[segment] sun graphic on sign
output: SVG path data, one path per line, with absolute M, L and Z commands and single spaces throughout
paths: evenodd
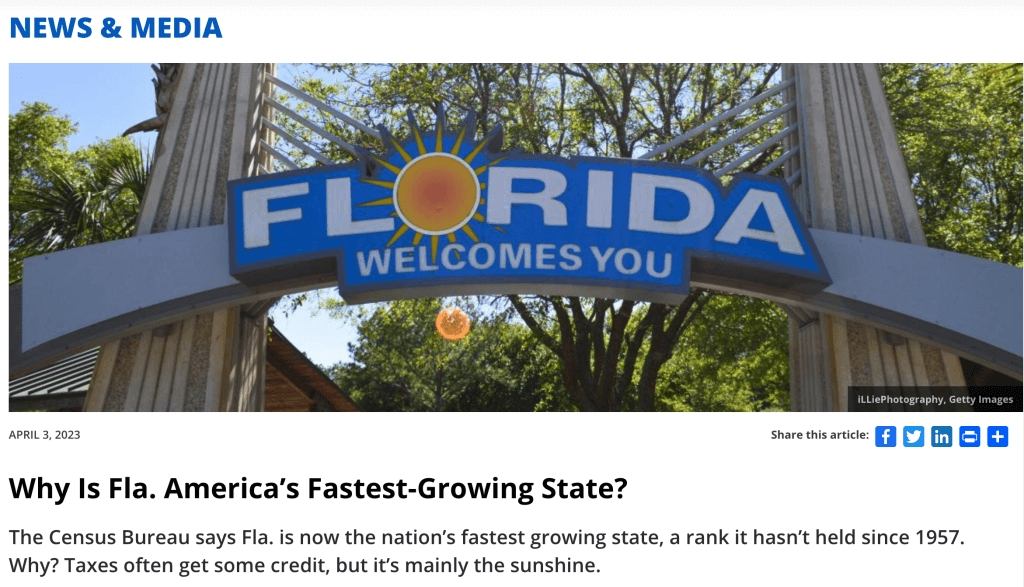
M 474 116 L 468 116 L 457 133 L 446 132 L 443 112 L 438 112 L 436 129 L 429 133 L 422 133 L 410 110 L 409 117 L 410 136 L 402 143 L 385 129 L 380 127 L 382 139 L 391 151 L 385 158 L 363 151 L 362 157 L 371 164 L 371 176 L 359 181 L 391 189 L 391 196 L 364 203 L 359 207 L 378 206 L 394 207 L 390 214 L 402 222 L 385 246 L 390 247 L 412 231 L 412 246 L 418 246 L 426 236 L 430 238 L 431 260 L 436 261 L 439 242 L 443 238 L 454 244 L 461 233 L 475 243 L 480 241 L 472 224 L 485 222 L 481 207 L 486 206 L 485 192 L 487 184 L 480 179 L 489 168 L 502 160 L 498 152 L 503 136 L 499 126 L 477 143 L 472 141 L 476 128 Z M 499 226 L 494 229 L 504 232 Z

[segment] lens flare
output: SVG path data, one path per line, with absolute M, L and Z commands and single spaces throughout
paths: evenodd
M 449 340 L 458 340 L 463 338 L 468 334 L 470 327 L 470 321 L 468 315 L 458 308 L 452 307 L 441 310 L 436 318 L 435 325 L 441 336 Z

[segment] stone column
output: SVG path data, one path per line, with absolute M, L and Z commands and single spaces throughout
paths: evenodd
M 158 108 L 164 107 L 155 159 L 136 227 L 139 235 L 225 223 L 226 181 L 255 174 L 260 162 L 261 94 L 268 89 L 263 81 L 263 71 L 274 72 L 272 64 L 180 64 L 173 68 L 173 80 L 162 77 L 158 87 Z M 218 310 L 120 339 L 102 346 L 85 403 L 86 411 L 258 411 L 263 410 L 268 303 Z
M 927 246 L 901 151 L 898 146 L 877 66 L 870 64 L 796 64 L 788 67 L 787 75 L 796 77 L 801 150 L 799 159 L 787 171 L 787 175 L 802 174 L 794 194 L 810 227 Z M 793 411 L 847 411 L 847 387 L 853 385 L 884 386 L 966 385 L 958 357 L 921 342 L 834 316 L 789 308 L 790 316 L 791 394 Z

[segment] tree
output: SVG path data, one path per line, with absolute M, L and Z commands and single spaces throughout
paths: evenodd
M 67 139 L 75 130 L 75 125 L 44 103 L 26 104 L 16 115 L 9 116 L 11 163 L 9 201 L 9 283 L 20 283 L 22 262 L 27 257 L 131 236 L 149 173 L 148 158 L 129 139 L 119 138 L 94 144 L 72 152 L 67 149 Z
M 450 64 L 360 65 L 319 64 L 299 83 L 304 90 L 359 118 L 403 133 L 405 111 L 411 108 L 423 128 L 433 126 L 432 114 L 442 105 L 457 113 L 474 112 L 483 133 L 501 123 L 507 147 L 531 153 L 631 157 L 720 114 L 777 82 L 777 64 Z M 655 409 L 782 409 L 789 404 L 785 317 L 773 304 L 695 291 L 678 307 L 618 300 L 507 296 L 505 314 L 518 316 L 542 345 L 558 358 L 562 405 L 584 410 Z M 882 65 L 883 80 L 930 244 L 1021 265 L 1021 64 L 981 65 Z M 685 161 L 779 104 L 774 98 L 662 155 L 666 161 Z M 781 129 L 778 119 L 699 163 L 714 170 Z M 350 143 L 372 151 L 380 148 L 372 138 L 315 111 L 304 110 L 324 127 Z M 337 161 L 350 161 L 352 155 L 298 125 L 289 128 Z M 761 170 L 779 154 L 774 146 L 747 163 L 743 171 Z
M 904 155 L 929 245 L 1020 266 L 1022 262 L 1022 164 L 1022 90 L 1022 64 L 883 64 L 880 69 L 898 139 Z
M 314 76 L 299 81 L 302 89 L 360 118 L 400 131 L 405 109 L 409 107 L 423 127 L 433 126 L 432 116 L 442 105 L 455 112 L 474 112 L 482 133 L 501 123 L 505 132 L 506 148 L 518 148 L 529 153 L 626 157 L 669 140 L 675 135 L 708 120 L 768 88 L 777 78 L 778 64 L 673 64 L 643 65 L 619 64 L 424 64 L 368 66 L 319 63 Z M 685 329 L 690 326 L 713 294 L 694 290 L 679 306 L 619 300 L 548 296 L 507 296 L 507 304 L 560 363 L 560 382 L 576 410 L 654 409 L 660 371 L 673 354 Z M 728 135 L 732 128 L 745 126 L 778 104 L 768 99 L 742 116 L 664 154 L 664 160 L 683 161 Z M 779 129 L 778 119 L 702 161 L 706 167 L 716 168 Z M 380 150 L 372 140 L 326 117 L 314 121 L 346 141 L 371 150 Z M 348 152 L 295 124 L 289 129 L 338 161 L 352 160 Z M 773 146 L 748 163 L 743 171 L 757 171 L 779 154 Z M 340 80 L 329 84 L 324 76 Z
M 343 306 L 333 307 L 333 315 L 357 322 L 358 340 L 349 346 L 354 362 L 337 364 L 326 370 L 364 409 L 372 411 L 516 411 L 533 410 L 551 391 L 547 382 L 553 379 L 554 357 L 545 355 L 533 343 L 527 330 L 488 313 L 470 299 L 448 300 L 425 298 L 363 307 Z M 468 335 L 461 340 L 445 340 L 435 331 L 435 318 L 446 304 L 453 304 L 470 314 L 472 325 Z
M 40 102 L 24 104 L 19 112 L 9 116 L 9 192 L 14 193 L 22 191 L 44 181 L 42 176 L 49 171 L 66 174 L 76 167 L 71 153 L 67 150 L 68 138 L 77 131 L 77 125 L 66 117 L 58 115 L 56 109 Z
M 775 304 L 763 300 L 718 294 L 706 305 L 702 318 L 685 331 L 677 350 L 665 365 L 658 390 L 656 408 L 660 410 L 691 411 L 788 411 L 790 405 L 789 390 L 789 331 L 785 313 Z

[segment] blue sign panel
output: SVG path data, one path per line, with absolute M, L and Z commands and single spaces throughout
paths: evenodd
M 526 286 L 569 285 L 580 295 L 607 295 L 661 301 L 688 293 L 691 270 L 770 282 L 781 287 L 825 288 L 831 281 L 782 180 L 738 173 L 725 188 L 711 173 L 691 166 L 611 158 L 538 156 L 500 151 L 501 129 L 473 143 L 474 125 L 471 119 L 456 132 L 439 127 L 424 133 L 412 122 L 410 136 L 401 142 L 381 128 L 388 151 L 384 156 L 362 151 L 358 163 L 282 173 L 235 181 L 228 184 L 232 275 L 251 285 L 281 279 L 291 266 L 324 272 L 323 259 L 335 259 L 340 293 L 349 300 L 368 301 L 377 293 L 440 287 L 446 294 L 521 291 Z

